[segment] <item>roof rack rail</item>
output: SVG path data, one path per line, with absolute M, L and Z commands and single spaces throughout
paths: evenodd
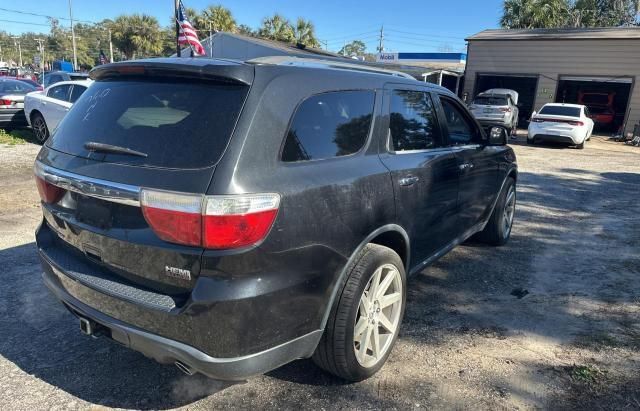
M 266 56 L 247 60 L 246 63 L 254 64 L 277 65 L 285 65 L 303 67 L 330 68 L 350 70 L 382 74 L 416 80 L 413 76 L 403 72 L 386 69 L 364 64 L 349 63 L 327 58 L 323 59 L 291 56 Z

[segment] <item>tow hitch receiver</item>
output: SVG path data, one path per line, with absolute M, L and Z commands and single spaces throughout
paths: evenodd
M 83 317 L 79 318 L 80 324 L 80 328 L 82 333 L 90 336 L 94 334 L 95 329 L 93 321 L 92 321 Z

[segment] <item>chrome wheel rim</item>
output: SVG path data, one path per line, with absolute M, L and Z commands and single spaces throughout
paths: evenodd
M 516 200 L 516 195 L 515 190 L 513 186 L 511 186 L 507 194 L 503 216 L 503 233 L 505 237 L 509 236 L 512 226 L 514 217 Z
M 34 120 L 34 131 L 39 141 L 43 141 L 47 138 L 46 131 L 46 125 L 42 118 L 37 116 Z
M 386 264 L 377 269 L 368 283 L 361 297 L 355 321 L 354 329 L 353 346 L 358 363 L 365 368 L 369 368 L 378 364 L 388 351 L 398 331 L 403 301 L 402 277 L 398 269 L 393 264 Z

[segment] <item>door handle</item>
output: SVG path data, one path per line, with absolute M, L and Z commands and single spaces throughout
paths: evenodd
M 464 163 L 459 165 L 459 169 L 462 170 L 468 170 L 473 168 L 474 166 L 474 164 L 469 162 L 468 163 Z
M 418 182 L 419 180 L 419 178 L 414 176 L 410 176 L 402 178 L 399 181 L 399 185 L 402 186 L 410 186 Z

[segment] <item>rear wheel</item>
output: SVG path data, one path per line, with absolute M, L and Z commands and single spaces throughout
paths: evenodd
M 395 343 L 404 313 L 406 294 L 406 277 L 401 259 L 394 251 L 386 247 L 369 243 L 360 254 L 357 261 L 351 268 L 346 281 L 333 306 L 322 338 L 313 356 L 314 362 L 323 369 L 343 379 L 353 381 L 361 381 L 375 374 L 385 363 Z
M 40 143 L 44 143 L 48 139 L 49 135 L 49 131 L 44 118 L 39 112 L 34 112 L 36 113 L 32 114 L 31 122 L 34 133 L 37 139 Z
M 516 200 L 516 190 L 515 181 L 512 177 L 508 177 L 504 187 L 497 202 L 492 214 L 484 229 L 476 238 L 481 241 L 491 245 L 498 246 L 506 244 L 510 236 L 515 214 Z

